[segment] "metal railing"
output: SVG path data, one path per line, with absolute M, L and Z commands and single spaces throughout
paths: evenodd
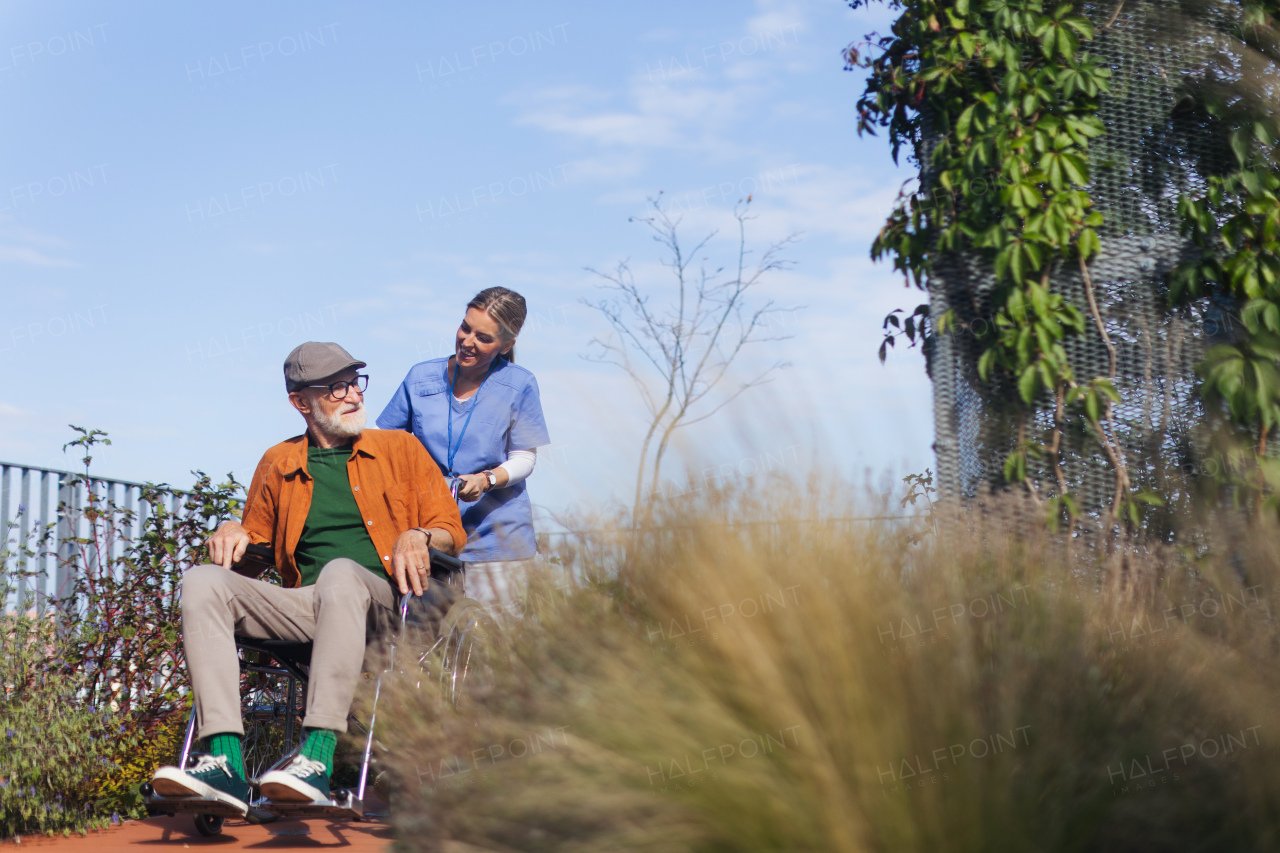
M 687 524 L 668 524 L 642 527 L 638 530 L 626 527 L 606 527 L 538 532 L 536 538 L 539 555 L 557 565 L 570 576 L 580 581 L 587 577 L 609 577 L 622 566 L 636 536 L 659 537 L 668 541 L 693 532 L 720 528 L 740 534 L 750 535 L 760 545 L 783 554 L 791 546 L 797 531 L 803 536 L 819 532 L 849 533 L 865 524 L 881 522 L 896 523 L 923 519 L 922 515 L 869 515 L 804 519 L 714 522 L 709 520 Z
M 687 525 L 663 525 L 640 528 L 640 532 L 659 532 L 700 529 L 710 527 L 721 527 L 738 529 L 766 527 L 776 529 L 795 525 L 831 528 L 844 528 L 853 529 L 854 524 L 882 521 L 908 521 L 921 517 L 917 515 L 879 515 L 875 516 L 835 517 L 812 519 L 792 519 L 776 521 L 698 522 Z M 551 542 L 588 536 L 611 535 L 629 536 L 636 532 L 632 528 L 622 527 L 607 528 L 592 528 L 581 530 L 568 529 L 538 533 L 539 541 L 545 540 Z
M 67 598 L 74 588 L 74 571 L 86 562 L 119 556 L 133 539 L 142 535 L 152 508 L 142 497 L 146 484 L 110 478 L 87 477 L 82 473 L 0 461 L 0 591 L 9 590 L 0 607 L 5 611 L 32 594 L 40 610 Z M 592 563 L 617 564 L 633 532 L 626 528 L 598 528 L 589 530 L 565 530 L 540 532 L 537 537 L 540 552 L 556 554 L 572 563 L 579 562 L 584 550 L 596 552 Z M 109 531 L 96 548 L 80 550 L 76 540 L 91 537 L 90 521 L 84 515 L 89 493 L 135 515 L 129 529 Z M 803 520 L 800 525 L 830 529 L 880 521 L 906 521 L 914 516 L 865 516 Z M 780 540 L 785 535 L 783 529 L 798 522 L 727 522 L 728 527 L 770 529 Z M 179 515 L 183 505 L 183 492 L 168 492 L 173 515 Z M 671 533 L 683 527 L 644 528 L 646 533 Z
M 153 507 L 141 497 L 146 484 L 109 478 L 89 477 L 75 472 L 0 461 L 0 582 L 0 589 L 7 587 L 9 593 L 1 604 L 5 611 L 32 595 L 36 607 L 41 610 L 68 597 L 74 587 L 74 571 L 81 560 L 108 559 L 119 555 L 134 538 L 141 535 Z M 76 540 L 91 536 L 90 523 L 84 513 L 90 494 L 136 514 L 130 527 L 109 531 L 99 547 L 81 555 Z M 174 514 L 182 507 L 182 495 L 176 493 L 170 497 Z

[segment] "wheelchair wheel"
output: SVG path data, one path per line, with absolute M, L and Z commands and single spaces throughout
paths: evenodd
M 242 679 L 242 716 L 245 732 L 242 744 L 242 751 L 246 777 L 255 781 L 265 771 L 295 748 L 300 743 L 302 731 L 301 720 L 304 710 L 302 689 L 295 680 L 286 675 L 258 671 L 245 673 Z
M 199 835 L 206 837 L 218 836 L 222 831 L 224 817 L 206 814 L 198 814 L 194 816 L 194 825 Z
M 456 709 L 461 711 L 468 697 L 482 696 L 492 686 L 496 656 L 501 654 L 501 636 L 497 624 L 478 601 L 462 598 L 452 606 L 441 623 L 439 631 L 439 675 L 443 697 Z

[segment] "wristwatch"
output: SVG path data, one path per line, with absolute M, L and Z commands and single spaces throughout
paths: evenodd
M 482 472 L 487 478 L 490 489 L 496 487 L 497 483 L 497 478 L 495 473 L 491 470 L 486 470 Z

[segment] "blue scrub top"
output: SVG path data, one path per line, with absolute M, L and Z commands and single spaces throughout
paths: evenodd
M 379 428 L 409 430 L 422 442 L 443 473 L 447 474 L 449 417 L 453 417 L 454 467 L 460 475 L 495 468 L 507 460 L 507 451 L 533 449 L 550 443 L 535 376 L 528 370 L 499 357 L 479 393 L 460 403 L 452 397 L 448 376 L 448 356 L 414 365 L 376 422 Z M 527 559 L 536 554 L 531 505 L 525 480 L 512 486 L 488 491 L 477 502 L 458 502 L 468 540 L 460 558 L 469 562 Z M 477 407 L 459 446 L 459 438 L 472 405 Z

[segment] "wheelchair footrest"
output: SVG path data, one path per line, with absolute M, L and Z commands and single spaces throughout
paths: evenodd
M 170 797 L 154 795 L 144 798 L 144 805 L 149 815 L 202 814 L 226 818 L 243 819 L 246 815 L 237 808 L 220 800 L 198 797 Z
M 306 802 L 266 801 L 261 804 L 263 808 L 282 818 L 304 818 L 321 817 L 359 819 L 364 816 L 364 804 L 351 791 L 335 791 L 332 799 Z

